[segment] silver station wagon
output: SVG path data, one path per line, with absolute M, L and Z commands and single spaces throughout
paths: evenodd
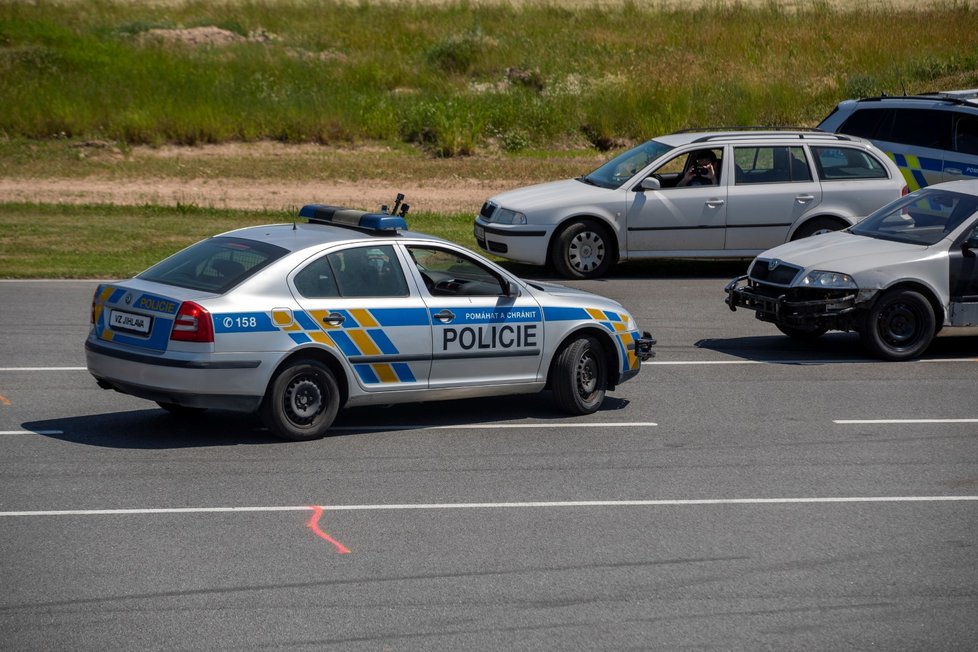
M 773 248 L 754 260 L 745 276 L 732 280 L 725 288 L 728 307 L 751 309 L 759 320 L 770 322 L 790 337 L 813 341 L 829 330 L 857 331 L 868 351 L 885 360 L 908 360 L 922 355 L 937 335 L 978 335 L 978 180 L 934 184 L 883 207 L 847 231 L 825 234 Z
M 88 369 L 100 386 L 155 401 L 167 411 L 182 412 L 218 408 L 259 413 L 271 431 L 284 439 L 299 440 L 323 437 L 340 407 L 536 392 L 549 388 L 561 409 L 575 415 L 596 412 L 608 391 L 638 374 L 655 341 L 639 331 L 632 315 L 614 300 L 556 285 L 520 280 L 491 262 L 447 241 L 406 230 L 403 205 L 398 214 L 366 212 L 312 204 L 299 212 L 308 222 L 250 227 L 215 236 L 188 247 L 129 280 L 98 286 L 93 298 L 90 333 L 85 344 Z
M 736 132 L 682 132 L 656 138 L 616 156 L 592 172 L 577 178 L 532 186 L 496 195 L 485 202 L 474 222 L 474 234 L 479 246 L 491 254 L 531 264 L 550 264 L 565 278 L 589 278 L 604 275 L 616 261 L 650 258 L 750 258 L 775 245 L 816 233 L 847 228 L 880 206 L 907 193 L 906 184 L 896 165 L 868 141 L 855 137 L 812 131 L 740 131 Z

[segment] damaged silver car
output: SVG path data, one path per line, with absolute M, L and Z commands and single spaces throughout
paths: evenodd
M 896 361 L 917 358 L 924 353 L 936 335 L 978 335 L 978 181 L 967 180 L 933 185 L 888 204 L 849 229 L 818 235 L 775 247 L 756 257 L 746 275 L 732 280 L 725 288 L 728 307 L 753 310 L 758 320 L 769 322 L 792 338 L 812 340 L 831 330 L 858 332 L 866 349 L 879 358 Z

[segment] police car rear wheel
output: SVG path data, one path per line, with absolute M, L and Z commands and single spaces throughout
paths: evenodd
M 339 389 L 332 372 L 322 363 L 312 360 L 302 360 L 291 364 L 280 372 L 273 381 L 262 407 L 262 418 L 273 433 L 282 438 L 295 441 L 317 439 L 323 437 L 338 412 L 339 404 Z
M 898 361 L 914 359 L 924 353 L 934 337 L 936 326 L 934 311 L 929 301 L 920 293 L 910 290 L 896 290 L 883 294 L 868 312 L 860 333 L 864 345 L 875 355 L 885 360 Z
M 607 374 L 606 361 L 600 344 L 593 337 L 583 337 L 574 341 L 559 354 L 553 370 L 552 387 L 556 402 L 561 409 L 572 414 L 590 414 L 598 410 L 604 400 L 607 384 Z

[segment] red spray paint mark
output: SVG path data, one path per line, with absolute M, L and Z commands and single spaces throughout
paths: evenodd
M 324 510 L 321 506 L 310 506 L 310 509 L 313 510 L 313 514 L 307 524 L 314 534 L 335 546 L 339 554 L 349 554 L 351 551 L 319 528 L 318 522 Z
M 1 395 L 0 396 L 0 405 L 6 406 L 10 406 L 11 402 L 5 397 Z

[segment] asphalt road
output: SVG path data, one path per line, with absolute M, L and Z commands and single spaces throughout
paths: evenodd
M 829 334 L 814 349 L 795 344 L 744 312 L 731 313 L 722 303 L 723 269 L 713 276 L 629 277 L 627 270 L 608 280 L 573 284 L 620 299 L 659 341 L 657 357 L 590 417 L 566 418 L 555 410 L 548 395 L 354 410 L 341 413 L 333 437 L 310 443 L 279 443 L 251 417 L 215 412 L 180 421 L 145 401 L 98 389 L 83 367 L 92 282 L 0 282 L 0 649 L 210 649 L 808 649 L 957 650 L 978 648 L 978 338 L 939 340 L 923 361 L 895 364 L 868 360 L 853 335 Z

